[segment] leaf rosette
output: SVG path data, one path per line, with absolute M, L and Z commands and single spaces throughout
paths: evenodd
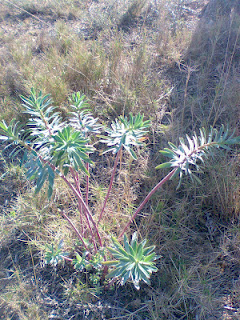
M 109 250 L 113 256 L 117 260 L 113 261 L 109 261 L 105 262 L 105 264 L 114 266 L 114 270 L 109 273 L 107 277 L 110 278 L 114 278 L 121 277 L 121 285 L 124 285 L 128 279 L 132 279 L 131 280 L 138 291 L 140 288 L 140 284 L 139 284 L 141 280 L 150 285 L 150 281 L 149 279 L 152 273 L 157 271 L 158 269 L 155 265 L 154 261 L 160 258 L 153 251 L 155 248 L 155 246 L 146 247 L 147 240 L 144 240 L 138 244 L 137 239 L 137 232 L 135 232 L 132 237 L 131 242 L 129 242 L 126 235 L 124 233 L 124 247 L 112 236 L 113 247 L 109 248 Z
M 137 158 L 136 154 L 132 148 L 134 146 L 142 146 L 144 138 L 147 132 L 147 128 L 151 125 L 149 120 L 143 121 L 144 115 L 138 114 L 134 117 L 130 112 L 129 118 L 121 116 L 117 119 L 111 124 L 111 128 L 106 129 L 108 136 L 104 138 L 99 142 L 106 143 L 109 148 L 104 153 L 108 152 L 112 152 L 115 154 L 123 147 L 134 159 L 138 159 Z

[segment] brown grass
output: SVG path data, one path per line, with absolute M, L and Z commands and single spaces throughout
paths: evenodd
M 110 215 L 110 219 L 105 219 L 102 226 L 107 241 L 111 232 L 116 233 L 143 197 L 165 173 L 154 170 L 155 166 L 165 160 L 157 153 L 169 141 L 176 143 L 180 135 L 191 132 L 201 126 L 218 125 L 227 122 L 239 131 L 239 18 L 233 11 L 231 16 L 221 15 L 212 25 L 202 18 L 197 29 L 193 33 L 203 1 L 192 2 L 197 6 L 181 5 L 179 1 L 74 1 L 36 0 L 4 1 L 0 11 L 1 34 L 0 47 L 0 118 L 8 121 L 15 117 L 24 122 L 24 116 L 20 116 L 21 107 L 20 94 L 27 94 L 34 87 L 52 95 L 55 104 L 65 117 L 69 108 L 68 96 L 71 92 L 79 90 L 87 95 L 94 113 L 105 124 L 118 115 L 141 112 L 153 121 L 146 149 L 139 151 L 137 163 L 124 156 L 122 166 L 118 170 L 111 197 L 106 210 Z M 194 185 L 186 181 L 178 192 L 174 191 L 177 181 L 172 181 L 152 198 L 132 227 L 138 230 L 141 237 L 147 237 L 162 257 L 157 263 L 160 271 L 152 277 L 152 287 L 143 286 L 137 294 L 130 285 L 122 288 L 116 285 L 111 292 L 101 292 L 89 282 L 85 273 L 79 275 L 68 263 L 57 268 L 57 272 L 48 266 L 43 266 L 43 253 L 46 242 L 57 244 L 62 238 L 69 253 L 76 245 L 75 236 L 58 213 L 58 208 L 64 208 L 70 215 L 74 223 L 79 224 L 75 199 L 58 180 L 53 200 L 49 203 L 44 192 L 36 196 L 31 185 L 24 180 L 22 169 L 1 160 L 0 171 L 2 175 L 0 204 L 2 211 L 0 218 L 1 261 L 0 268 L 0 318 L 9 319 L 44 319 L 56 317 L 67 319 L 152 319 L 239 319 L 239 251 L 240 237 L 239 216 L 240 200 L 239 196 L 238 157 L 236 149 L 229 158 L 221 156 L 206 169 L 206 174 L 201 176 L 204 185 Z M 97 159 L 90 188 L 92 209 L 97 216 L 105 195 L 113 161 L 112 157 L 102 156 Z

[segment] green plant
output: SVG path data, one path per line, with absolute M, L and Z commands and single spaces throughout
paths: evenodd
M 22 97 L 26 111 L 30 117 L 25 127 L 12 120 L 8 126 L 3 120 L 0 124 L 0 139 L 4 141 L 6 148 L 12 148 L 10 155 L 14 158 L 23 153 L 22 163 L 25 167 L 28 179 L 34 181 L 36 185 L 36 193 L 41 190 L 45 182 L 48 182 L 48 197 L 52 197 L 55 177 L 59 176 L 67 185 L 77 199 L 81 227 L 77 228 L 67 214 L 60 209 L 61 214 L 76 234 L 82 246 L 82 256 L 78 252 L 74 260 L 67 257 L 62 250 L 62 244 L 56 251 L 53 246 L 48 248 L 46 260 L 55 266 L 59 261 L 66 259 L 74 263 L 75 267 L 80 270 L 86 269 L 90 266 L 96 269 L 103 268 L 103 274 L 106 274 L 107 264 L 103 267 L 106 254 L 98 254 L 106 245 L 101 228 L 101 222 L 112 187 L 114 178 L 121 153 L 124 148 L 135 160 L 137 157 L 133 147 L 141 146 L 151 121 L 144 121 L 144 116 L 139 114 L 134 116 L 130 113 L 129 118 L 121 116 L 113 121 L 110 128 L 105 128 L 90 114 L 90 107 L 85 98 L 79 93 L 73 94 L 70 99 L 72 111 L 65 121 L 51 104 L 49 95 L 44 96 L 33 89 L 29 98 Z M 137 238 L 135 233 L 130 246 L 125 236 L 123 249 L 118 242 L 126 232 L 137 215 L 155 192 L 173 176 L 180 175 L 180 183 L 184 172 L 192 178 L 199 180 L 191 168 L 199 172 L 199 163 L 216 149 L 220 148 L 229 149 L 229 145 L 240 143 L 240 137 L 235 138 L 222 126 L 219 131 L 212 128 L 208 134 L 203 127 L 200 131 L 200 136 L 194 134 L 191 140 L 187 135 L 187 144 L 181 137 L 179 146 L 169 143 L 171 149 L 166 148 L 160 153 L 170 157 L 170 161 L 160 165 L 156 168 L 173 168 L 149 193 L 123 228 L 117 240 L 112 238 L 114 249 L 109 249 L 118 260 L 112 264 L 117 270 L 110 272 L 110 277 L 121 276 L 123 284 L 130 278 L 133 282 L 137 289 L 141 279 L 148 283 L 151 272 L 158 271 L 153 262 L 157 257 L 152 253 L 153 247 L 144 249 L 145 241 L 137 245 Z M 99 217 L 94 216 L 88 204 L 90 170 L 89 165 L 94 164 L 89 155 L 96 150 L 91 143 L 96 139 L 93 134 L 97 134 L 105 129 L 105 135 L 100 135 L 100 142 L 107 144 L 108 148 L 105 152 L 111 152 L 116 155 L 108 190 Z M 84 193 L 80 183 L 82 179 L 86 179 L 86 187 Z
M 53 244 L 50 245 L 46 244 L 45 253 L 45 263 L 53 265 L 55 268 L 60 262 L 64 262 L 66 257 L 68 256 L 68 253 L 64 252 L 63 249 L 63 240 L 61 240 L 58 245 L 56 249 Z
M 149 278 L 150 278 L 152 272 L 158 271 L 153 262 L 159 258 L 153 251 L 155 248 L 155 246 L 145 247 L 147 241 L 143 240 L 141 243 L 137 243 L 137 231 L 133 234 L 130 244 L 125 234 L 124 236 L 124 247 L 112 236 L 112 240 L 114 248 L 109 248 L 109 249 L 116 261 L 109 261 L 105 262 L 105 264 L 114 266 L 114 270 L 108 274 L 108 278 L 112 278 L 121 277 L 121 285 L 124 285 L 129 278 L 131 278 L 134 285 L 137 290 L 141 289 L 140 288 L 139 283 L 142 279 L 145 283 L 150 284 Z
M 84 251 L 82 255 L 81 255 L 78 253 L 75 254 L 76 257 L 77 258 L 72 260 L 73 264 L 75 269 L 79 271 L 83 271 L 84 269 L 88 270 L 91 268 L 96 269 L 94 270 L 100 271 L 102 268 L 102 264 L 105 255 L 104 250 L 99 250 L 96 254 L 92 255 L 89 259 L 89 252 Z
M 105 199 L 104 204 L 99 217 L 98 224 L 102 218 L 105 208 L 108 199 L 112 188 L 113 181 L 116 171 L 118 162 L 120 157 L 121 151 L 124 147 L 127 151 L 135 160 L 137 157 L 131 146 L 142 146 L 142 137 L 146 134 L 146 130 L 150 125 L 150 121 L 143 121 L 144 116 L 139 114 L 137 116 L 129 115 L 129 120 L 125 117 L 120 116 L 117 120 L 111 124 L 111 128 L 106 129 L 108 136 L 100 140 L 101 142 L 106 143 L 109 148 L 105 151 L 108 152 L 112 151 L 116 156 L 112 173 L 107 194 Z
M 155 169 L 172 168 L 174 169 L 164 177 L 149 193 L 136 210 L 124 228 L 119 237 L 121 238 L 137 215 L 155 192 L 166 182 L 170 179 L 179 174 L 180 179 L 179 181 L 178 188 L 179 188 L 182 180 L 183 174 L 189 175 L 192 180 L 194 179 L 201 183 L 200 179 L 195 174 L 203 171 L 200 170 L 200 163 L 204 164 L 204 159 L 211 155 L 212 157 L 216 149 L 222 148 L 230 151 L 229 145 L 240 143 L 240 136 L 234 138 L 234 131 L 229 137 L 229 131 L 227 127 L 226 131 L 223 124 L 219 130 L 219 131 L 215 128 L 210 127 L 210 131 L 208 134 L 205 128 L 200 129 L 200 133 L 199 137 L 195 132 L 191 140 L 187 134 L 186 138 L 187 142 L 182 138 L 179 138 L 180 144 L 177 148 L 173 143 L 169 142 L 171 149 L 165 148 L 159 152 L 170 158 L 170 161 L 160 164 Z
M 200 163 L 204 164 L 204 156 L 206 159 L 209 155 L 213 155 L 214 149 L 219 148 L 230 150 L 229 144 L 230 145 L 239 143 L 239 137 L 234 137 L 234 132 L 229 137 L 229 130 L 224 128 L 223 124 L 219 131 L 211 126 L 210 132 L 206 132 L 205 128 L 200 129 L 200 134 L 198 137 L 195 132 L 192 138 L 187 135 L 186 134 L 187 144 L 183 138 L 180 138 L 180 144 L 178 147 L 172 143 L 168 142 L 171 149 L 167 148 L 160 151 L 162 154 L 172 159 L 168 162 L 163 163 L 156 167 L 157 169 L 173 167 L 177 169 L 175 174 L 179 174 L 180 178 L 178 188 L 180 185 L 182 180 L 183 174 L 189 175 L 192 180 L 195 179 L 200 183 L 202 182 L 198 178 L 194 173 L 195 168 L 195 172 L 200 172 Z

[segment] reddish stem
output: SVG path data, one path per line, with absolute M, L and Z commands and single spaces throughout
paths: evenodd
M 86 212 L 85 217 L 86 215 L 86 219 L 88 216 L 93 225 L 97 235 L 99 242 L 99 244 L 102 248 L 102 240 L 95 222 L 90 211 L 88 207 L 84 201 L 81 195 L 76 189 L 68 180 L 62 173 L 60 176 L 66 183 L 72 191 L 73 191 L 77 198 L 81 203 Z
M 121 153 L 122 147 L 121 147 L 117 153 L 115 160 L 113 169 L 110 182 L 109 185 L 108 191 L 104 201 L 103 207 L 100 214 L 98 221 L 97 225 L 98 224 L 99 224 L 102 218 L 106 205 L 108 199 L 112 188 L 114 178 L 116 171 L 117 166 L 119 158 Z
M 71 173 L 73 177 L 77 191 L 78 191 L 82 196 L 81 191 L 79 183 L 79 177 L 77 172 L 72 168 L 70 168 Z M 80 214 L 80 218 L 81 230 L 82 235 L 84 235 L 83 223 L 83 219 L 82 214 L 83 214 L 82 205 L 80 201 L 78 201 L 78 209 Z M 89 226 L 89 229 L 91 229 L 91 226 Z
M 52 169 L 54 171 L 58 173 L 60 177 L 64 180 L 69 187 L 74 193 L 78 200 L 79 200 L 86 211 L 86 217 L 88 216 L 90 219 L 93 225 L 97 235 L 99 242 L 99 244 L 102 248 L 102 240 L 99 231 L 90 211 L 88 207 L 84 201 L 80 193 L 68 180 L 65 175 L 58 170 L 57 169 L 56 167 L 47 160 L 46 160 L 30 146 L 28 144 L 24 143 L 21 144 L 30 151 L 33 152 L 35 152 L 39 158 L 44 164 L 48 164 Z
M 62 258 L 63 258 L 67 261 L 68 261 L 72 262 L 74 260 L 70 258 L 65 256 L 62 256 Z
M 66 219 L 73 229 L 77 235 L 79 239 L 83 244 L 86 250 L 89 251 L 89 249 L 86 244 L 83 238 L 73 223 L 67 215 L 63 212 L 61 212 L 62 216 Z
M 67 180 L 65 176 L 62 176 L 63 179 L 74 192 L 77 197 L 78 201 L 78 207 L 84 207 L 83 209 L 83 213 L 87 221 L 89 231 L 90 231 L 92 237 L 92 241 L 94 246 L 95 252 L 97 252 L 97 247 L 94 233 L 91 226 L 90 221 L 91 219 L 91 221 L 97 234 L 99 241 L 100 246 L 102 246 L 101 238 L 98 230 L 92 216 L 90 211 L 86 205 L 83 199 L 82 194 L 80 188 L 79 190 L 75 189 L 73 185 Z M 89 221 L 89 216 L 90 218 L 90 220 Z
M 88 207 L 88 202 L 89 188 L 89 177 L 87 174 L 86 181 L 86 204 Z M 86 168 L 89 173 L 89 163 L 86 163 Z
M 76 190 L 78 193 L 77 200 L 78 198 L 78 207 L 80 214 L 80 218 L 82 222 L 82 218 L 81 213 L 83 213 L 87 221 L 89 231 L 90 231 L 92 239 L 92 242 L 94 246 L 95 252 L 97 252 L 97 247 L 94 233 L 92 229 L 92 227 L 90 223 L 89 216 L 85 208 L 82 211 L 82 203 L 80 197 L 82 198 L 82 202 L 83 200 L 81 190 L 79 186 L 77 176 L 76 178 L 77 173 L 71 166 L 70 171 L 73 177 L 75 182 Z M 69 183 L 71 184 L 70 181 Z M 83 232 L 82 233 L 83 235 Z
M 130 225 L 136 217 L 137 215 L 142 209 L 154 193 L 166 182 L 172 177 L 177 170 L 179 168 L 175 168 L 162 179 L 149 193 L 143 201 L 139 206 L 132 217 L 131 217 L 129 221 L 126 225 L 123 230 L 120 234 L 118 238 L 118 240 L 120 240 Z

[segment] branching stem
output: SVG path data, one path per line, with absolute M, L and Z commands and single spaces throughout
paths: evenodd
M 78 200 L 82 205 L 83 206 L 86 213 L 86 217 L 88 216 L 93 225 L 94 228 L 98 239 L 99 240 L 99 244 L 102 248 L 102 240 L 98 229 L 96 224 L 88 207 L 84 201 L 80 193 L 70 182 L 66 177 L 66 176 L 59 171 L 58 171 L 56 167 L 48 161 L 46 160 L 38 153 L 31 147 L 27 144 L 23 142 L 21 142 L 22 145 L 30 151 L 35 153 L 38 157 L 44 164 L 48 164 L 52 169 L 54 172 L 58 172 L 59 176 L 64 180 L 69 187 L 74 193 Z
M 68 180 L 64 175 L 61 175 L 61 177 L 66 183 L 69 187 L 74 193 L 79 201 L 80 201 L 83 206 L 83 207 L 87 214 L 86 217 L 88 216 L 93 225 L 99 241 L 99 244 L 102 248 L 102 240 L 98 229 L 96 224 L 88 207 L 84 201 L 81 195 L 76 189 Z
M 110 181 L 109 186 L 106 197 L 105 198 L 102 210 L 101 211 L 98 221 L 97 225 L 98 223 L 98 226 L 100 222 L 103 216 L 103 215 L 106 205 L 108 199 L 112 188 L 114 177 L 116 172 L 117 166 L 121 152 L 122 148 L 122 146 L 118 151 L 116 156 L 113 169 Z
M 62 211 L 61 210 L 61 214 L 68 222 L 77 235 L 77 236 L 79 239 L 83 244 L 83 245 L 87 251 L 89 250 L 82 236 L 77 229 L 73 223 L 67 215 Z
M 86 181 L 86 204 L 88 207 L 88 203 L 89 189 L 89 177 L 87 174 Z M 89 163 L 86 163 L 86 168 L 89 173 Z
M 82 234 L 84 235 L 84 231 L 82 211 L 82 204 L 78 202 L 78 207 L 80 219 L 81 229 Z M 79 178 L 78 172 L 74 171 L 72 173 L 75 183 L 76 186 L 79 193 L 81 193 L 80 187 Z M 72 167 L 70 170 L 72 169 L 73 171 Z
M 166 182 L 174 175 L 178 168 L 175 168 L 162 179 L 149 193 L 145 198 L 141 204 L 139 206 L 124 228 L 122 232 L 120 234 L 118 238 L 118 240 L 120 240 L 124 234 L 138 214 L 149 200 L 156 191 Z
M 85 208 L 82 212 L 82 204 L 78 197 L 77 196 L 78 202 L 78 207 L 80 214 L 80 221 L 82 224 L 82 213 L 83 213 L 87 221 L 89 231 L 90 231 L 92 239 L 92 242 L 94 246 L 95 252 L 97 252 L 97 247 L 95 238 L 94 233 L 91 226 L 88 216 L 88 215 L 85 210 Z M 77 172 L 72 168 L 70 168 L 70 171 L 73 177 L 75 182 L 76 188 L 78 192 L 81 196 L 82 198 L 82 194 L 80 189 L 79 182 L 77 176 Z M 83 232 L 82 233 L 83 235 Z

